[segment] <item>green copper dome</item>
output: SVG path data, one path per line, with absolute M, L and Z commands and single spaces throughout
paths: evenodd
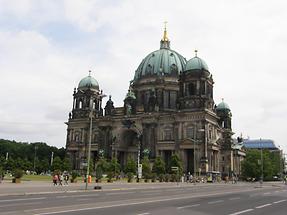
M 221 103 L 220 102 L 216 108 L 216 110 L 229 110 L 230 112 L 230 109 L 228 105 L 228 104 L 223 101 Z
M 166 31 L 165 29 L 164 36 L 160 42 L 160 49 L 150 53 L 143 59 L 141 63 L 138 67 L 135 73 L 134 80 L 137 80 L 143 77 L 148 76 L 177 76 L 184 70 L 186 62 L 186 59 L 181 55 L 175 51 L 170 49 L 170 41 L 168 40 Z
M 79 83 L 78 88 L 90 88 L 99 89 L 99 85 L 97 81 L 93 77 L 89 75 L 89 76 L 86 77 L 82 79 Z
M 196 70 L 204 70 L 209 71 L 208 67 L 204 60 L 196 56 L 195 57 L 189 60 L 186 64 L 185 71 Z

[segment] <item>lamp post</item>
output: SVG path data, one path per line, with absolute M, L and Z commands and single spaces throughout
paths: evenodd
M 87 190 L 88 186 L 88 179 L 90 171 L 90 159 L 91 147 L 92 131 L 92 125 L 93 113 L 92 98 L 90 100 L 90 108 L 91 108 L 89 117 L 90 119 L 89 137 L 88 147 L 87 164 L 86 179 L 85 190 Z
M 33 163 L 34 174 L 36 171 L 35 172 L 36 169 L 36 153 L 37 147 L 35 144 L 34 149 L 34 165 Z
M 51 152 L 50 166 L 50 171 L 52 171 L 52 167 L 53 163 L 54 152 Z
M 203 132 L 206 130 L 202 129 L 195 129 L 194 132 L 193 148 L 193 155 L 194 169 L 193 174 L 195 178 L 196 176 L 196 166 L 197 168 L 196 162 L 197 164 L 196 159 L 196 158 L 195 154 L 196 156 L 195 149 L 195 142 L 199 142 L 196 140 L 196 135 L 197 131 L 199 132 Z M 193 180 L 194 182 L 195 185 L 195 179 Z M 194 126 L 195 128 L 197 127 L 195 126 Z M 198 145 L 197 146 L 198 148 Z
M 261 178 L 260 183 L 262 188 L 263 182 L 263 150 L 261 149 L 263 149 L 262 145 L 261 138 L 260 139 L 261 153 Z
M 280 147 L 280 145 L 278 146 L 279 148 L 279 180 L 282 181 L 282 171 L 283 173 L 282 168 L 282 151 Z

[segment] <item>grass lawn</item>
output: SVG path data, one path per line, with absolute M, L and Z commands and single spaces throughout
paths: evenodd
M 51 181 L 52 179 L 52 177 L 51 176 L 43 175 L 23 175 L 22 180 L 25 181 Z

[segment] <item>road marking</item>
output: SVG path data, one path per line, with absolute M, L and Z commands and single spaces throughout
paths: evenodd
M 70 195 L 60 196 L 56 196 L 56 198 L 67 198 L 82 197 L 88 197 L 99 196 L 99 194 L 85 194 L 81 195 Z
M 273 204 L 264 204 L 266 205 L 261 205 L 254 208 L 258 209 L 263 208 L 269 206 Z
M 82 198 L 84 199 L 75 199 L 78 201 L 88 201 L 92 199 Z
M 233 200 L 239 200 L 241 198 L 239 197 L 236 197 L 228 199 L 232 201 Z
M 108 193 L 105 195 L 118 195 L 123 194 L 121 195 L 126 194 L 136 193 L 134 192 L 119 192 L 115 193 Z
M 267 193 L 263 193 L 263 195 L 268 195 L 272 193 L 269 192 L 265 192 Z
M 6 207 L 17 206 L 32 205 L 41 204 L 44 202 L 33 202 L 29 203 L 23 203 L 21 204 L 17 203 L 11 204 L 1 205 L 0 208 Z
M 216 200 L 218 201 L 213 201 L 207 203 L 209 204 L 214 204 L 222 202 L 224 202 L 224 200 Z
M 39 200 L 46 199 L 46 197 L 41 197 L 37 198 L 32 198 L 18 199 L 12 199 L 4 200 L 0 200 L 0 202 L 7 202 L 20 201 L 24 201 L 35 200 Z
M 241 214 L 255 210 L 253 209 L 245 209 L 247 210 L 239 211 L 228 215 L 236 215 Z
M 193 204 L 195 205 L 190 205 L 179 207 L 176 208 L 180 210 L 181 209 L 183 209 L 192 207 L 196 207 L 201 205 L 199 204 Z
M 204 197 L 215 196 L 225 194 L 232 194 L 235 192 L 233 191 L 226 191 L 224 192 L 218 192 L 207 194 L 200 194 L 191 196 L 189 195 L 185 196 L 168 198 L 164 199 L 156 199 L 138 202 L 132 202 L 122 203 L 111 205 L 96 206 L 92 207 L 88 207 L 88 206 L 92 206 L 91 204 L 87 205 L 78 205 L 81 206 L 86 206 L 86 208 L 69 209 L 63 210 L 63 206 L 59 207 L 49 207 L 38 209 L 34 209 L 24 210 L 24 212 L 29 213 L 33 212 L 34 215 L 39 215 L 58 214 L 65 213 L 82 211 L 93 210 L 108 208 L 118 207 L 130 205 L 136 205 L 154 203 L 159 202 L 163 202 L 175 200 L 186 199 L 191 199 L 195 198 Z M 239 193 L 250 192 L 249 190 L 235 190 Z M 38 210 L 49 210 L 50 212 L 42 212 Z M 58 208 L 58 211 L 51 211 L 52 210 L 57 210 Z M 135 200 L 139 200 L 141 199 L 137 199 Z M 34 212 L 38 211 L 38 213 Z
M 145 212 L 147 213 L 136 214 L 139 215 L 147 215 L 151 213 Z
M 142 191 L 139 193 L 161 193 L 163 191 L 159 191 L 158 190 L 154 191 Z
M 285 200 L 282 200 L 278 201 L 272 203 L 275 204 L 276 204 L 287 201 L 286 198 Z

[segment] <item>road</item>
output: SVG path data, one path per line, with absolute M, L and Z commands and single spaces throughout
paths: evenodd
M 150 214 L 165 215 L 173 214 L 212 215 L 230 215 L 247 214 L 251 215 L 255 214 L 282 215 L 286 214 L 287 208 L 287 186 L 266 186 L 259 188 L 252 184 L 238 183 L 240 184 L 220 184 L 206 185 L 202 184 L 194 185 L 184 185 L 159 186 L 157 185 L 145 187 L 138 186 L 121 189 L 117 188 L 108 190 L 96 191 L 83 191 L 64 193 L 52 193 L 32 195 L 24 195 L 0 196 L 0 214 L 10 215 L 19 214 L 48 215 L 48 214 L 71 215 L 81 214 L 82 215 L 95 214 L 99 215 L 116 214 L 120 215 L 125 214 L 146 215 Z

